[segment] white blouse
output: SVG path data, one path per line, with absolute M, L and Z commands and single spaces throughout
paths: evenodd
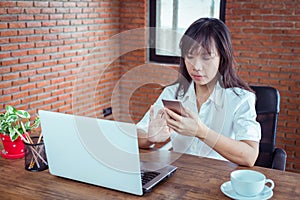
M 199 112 L 198 112 L 194 85 L 193 81 L 184 97 L 180 98 L 183 104 L 183 106 L 198 114 L 201 121 L 207 126 L 218 133 L 230 138 L 237 140 L 250 140 L 259 142 L 261 137 L 261 131 L 260 124 L 256 121 L 255 100 L 256 99 L 255 94 L 246 90 L 239 88 L 222 88 L 217 80 L 217 83 L 214 89 L 207 101 L 203 103 Z M 224 160 L 227 160 L 199 139 L 195 137 L 185 136 L 175 132 L 171 133 L 171 139 L 173 150 L 177 152 L 190 154 Z M 179 85 L 178 83 L 165 88 L 154 104 L 155 111 L 156 110 L 163 108 L 162 99 L 175 99 L 175 94 Z M 148 111 L 137 125 L 137 128 L 144 130 L 147 134 L 150 116 Z

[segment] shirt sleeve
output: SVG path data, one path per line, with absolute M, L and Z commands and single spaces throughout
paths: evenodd
M 175 92 L 177 85 L 171 85 L 173 86 L 166 87 L 162 92 L 155 102 L 154 101 L 153 107 L 154 105 L 154 115 L 156 115 L 156 113 L 158 110 L 163 108 L 163 104 L 161 100 L 164 99 L 175 99 Z M 150 119 L 150 110 L 148 110 L 143 117 L 136 125 L 137 129 L 139 129 L 145 132 L 146 134 L 148 131 L 148 126 Z
M 252 93 L 247 93 L 250 95 L 246 95 L 246 97 L 242 100 L 235 113 L 234 117 L 233 126 L 233 130 L 235 134 L 235 139 L 238 140 L 250 140 L 259 142 L 261 138 L 261 129 L 260 124 L 256 121 L 257 113 L 256 115 L 255 105 L 256 95 Z

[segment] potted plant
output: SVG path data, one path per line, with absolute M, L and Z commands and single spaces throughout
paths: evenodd
M 5 108 L 6 112 L 0 114 L 0 134 L 4 149 L 1 152 L 1 156 L 5 158 L 20 158 L 24 157 L 24 145 L 20 137 L 21 134 L 24 138 L 29 138 L 29 132 L 39 127 L 40 123 L 39 117 L 36 117 L 33 124 L 31 124 L 30 119 L 30 115 L 27 111 L 21 110 L 17 110 L 14 106 L 7 105 Z

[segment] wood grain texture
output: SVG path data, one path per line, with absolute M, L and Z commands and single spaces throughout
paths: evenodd
M 177 172 L 166 181 L 157 186 L 152 192 L 144 195 L 142 199 L 154 199 L 156 200 L 163 199 L 228 199 L 220 190 L 221 184 L 229 180 L 230 172 L 237 169 L 243 169 L 247 167 L 238 166 L 233 163 L 187 155 L 183 155 L 167 151 L 141 151 L 141 160 L 153 160 L 165 163 L 170 163 L 178 167 Z M 118 199 L 141 199 L 141 197 L 80 182 L 54 176 L 50 174 L 48 170 L 41 172 L 29 172 L 24 169 L 24 159 L 11 160 L 0 157 L 0 199 L 4 200 L 7 199 Z M 293 199 L 300 196 L 300 185 L 299 187 L 300 174 L 258 167 L 246 168 L 259 171 L 265 174 L 267 178 L 273 179 L 275 183 L 274 194 L 272 199 Z M 123 183 L 126 184 L 126 179 Z

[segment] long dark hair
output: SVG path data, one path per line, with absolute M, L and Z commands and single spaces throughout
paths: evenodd
M 180 45 L 181 52 L 179 74 L 178 78 L 176 82 L 177 84 L 179 81 L 179 86 L 176 95 L 176 99 L 179 96 L 184 96 L 190 85 L 192 80 L 187 70 L 185 63 L 185 59 L 186 55 L 194 51 L 196 51 L 201 47 L 205 49 L 209 53 L 211 53 L 212 45 L 216 44 L 216 48 L 220 57 L 219 69 L 218 70 L 222 78 L 222 87 L 226 88 L 230 88 L 237 87 L 248 90 L 248 91 L 252 91 L 250 87 L 237 75 L 234 69 L 235 63 L 232 44 L 229 31 L 225 24 L 221 20 L 214 18 L 200 18 L 190 25 L 190 26 L 185 32 L 183 36 L 180 41 Z

